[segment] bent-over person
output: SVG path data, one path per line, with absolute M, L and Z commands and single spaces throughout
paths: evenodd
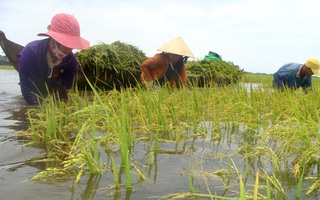
M 142 72 L 140 78 L 140 80 L 145 88 L 150 85 L 156 84 L 165 85 L 168 81 L 172 88 L 176 87 L 180 88 L 186 86 L 187 79 L 186 68 L 185 63 L 189 57 L 195 58 L 194 57 L 189 48 L 181 37 L 179 37 L 167 43 L 158 49 L 157 50 L 163 52 L 153 56 L 153 57 L 149 58 L 141 64 L 141 68 Z
M 318 60 L 314 58 L 309 58 L 304 64 L 298 63 L 288 63 L 282 66 L 273 76 L 274 77 L 273 82 L 273 86 L 278 89 L 282 91 L 286 88 L 291 89 L 297 89 L 301 87 L 305 92 L 312 87 L 312 76 L 313 74 L 320 75 L 320 64 Z
M 71 88 L 75 77 L 78 71 L 78 62 L 75 56 L 72 52 L 73 49 L 77 49 L 81 50 L 89 48 L 89 42 L 80 36 L 80 27 L 78 22 L 74 16 L 69 14 L 62 13 L 60 14 L 56 14 L 52 19 L 47 32 L 38 34 L 38 36 L 48 36 L 48 38 L 40 40 L 33 41 L 26 45 L 18 55 L 20 57 L 20 61 L 18 70 L 20 79 L 20 86 L 22 94 L 28 104 L 37 104 L 50 93 L 57 93 L 62 98 L 67 98 L 67 90 Z

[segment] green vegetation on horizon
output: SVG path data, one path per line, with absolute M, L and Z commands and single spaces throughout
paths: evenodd
M 0 65 L 0 69 L 10 70 L 14 70 L 16 69 L 12 66 L 8 65 Z

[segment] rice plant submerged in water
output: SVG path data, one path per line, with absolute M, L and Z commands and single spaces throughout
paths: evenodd
M 297 91 L 278 92 L 271 89 L 268 83 L 263 83 L 260 88 L 238 86 L 193 88 L 178 90 L 169 90 L 165 88 L 146 90 L 135 89 L 113 90 L 108 92 L 96 90 L 92 93 L 79 94 L 77 90 L 70 94 L 70 98 L 75 101 L 61 102 L 49 97 L 39 109 L 29 111 L 30 119 L 30 129 L 23 135 L 31 135 L 31 143 L 43 145 L 47 150 L 48 169 L 34 178 L 42 180 L 64 176 L 74 176 L 74 182 L 78 182 L 82 176 L 89 173 L 114 176 L 114 183 L 117 188 L 121 188 L 122 183 L 119 177 L 125 171 L 126 183 L 126 188 L 131 189 L 137 180 L 142 181 L 150 177 L 146 174 L 143 166 L 154 165 L 153 159 L 160 153 L 178 154 L 181 159 L 185 154 L 190 160 L 190 150 L 195 148 L 193 141 L 201 142 L 208 153 L 202 156 L 195 154 L 194 164 L 189 165 L 190 176 L 186 180 L 190 187 L 190 193 L 173 195 L 170 197 L 187 196 L 199 196 L 215 198 L 221 196 L 238 196 L 230 193 L 215 195 L 215 186 L 209 183 L 219 176 L 227 191 L 235 190 L 240 180 L 239 197 L 284 198 L 286 194 L 286 184 L 294 185 L 297 196 L 306 195 L 311 195 L 319 189 L 319 172 L 313 170 L 319 168 L 319 101 L 320 87 L 315 87 L 313 91 L 307 94 Z M 151 147 L 147 153 L 147 163 L 139 163 L 135 158 L 134 149 L 141 143 Z M 210 147 L 225 140 L 230 144 L 237 144 L 235 151 L 228 153 L 212 151 Z M 163 149 L 164 145 L 173 143 L 184 146 L 181 151 L 170 151 Z M 246 161 L 243 169 L 238 165 L 244 165 L 233 159 L 240 156 Z M 282 173 L 291 178 L 287 184 L 282 178 Z M 221 168 L 215 168 L 212 163 L 221 163 Z M 203 175 L 203 179 L 193 178 L 199 174 Z M 309 185 L 308 190 L 303 194 L 303 188 Z M 254 187 L 249 184 L 250 176 Z M 135 180 L 130 176 L 139 176 Z

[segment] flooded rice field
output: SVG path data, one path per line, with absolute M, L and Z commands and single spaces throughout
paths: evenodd
M 221 138 L 215 140 L 210 133 L 214 124 L 208 121 L 199 123 L 209 133 L 205 136 L 196 136 L 183 142 L 177 143 L 160 142 L 158 154 L 154 154 L 152 145 L 145 141 L 137 141 L 131 151 L 132 161 L 142 172 L 146 177 L 142 180 L 140 175 L 134 169 L 132 174 L 133 190 L 127 190 L 121 187 L 119 192 L 115 193 L 112 185 L 114 181 L 112 172 L 102 175 L 84 175 L 77 184 L 73 184 L 72 176 L 52 182 L 44 182 L 29 180 L 34 176 L 47 167 L 44 163 L 33 161 L 43 156 L 44 150 L 40 148 L 23 146 L 23 141 L 17 132 L 26 130 L 29 124 L 25 114 L 29 107 L 22 98 L 19 86 L 18 73 L 13 70 L 0 70 L 0 144 L 1 148 L 0 159 L 0 187 L 1 199 L 31 199 L 38 200 L 46 199 L 50 200 L 61 199 L 125 199 L 129 200 L 152 199 L 169 199 L 173 197 L 180 197 L 180 199 L 189 199 L 187 194 L 191 191 L 200 195 L 191 197 L 191 199 L 210 199 L 205 194 L 211 194 L 238 199 L 240 190 L 239 174 L 243 174 L 244 184 L 247 191 L 254 190 L 255 180 L 255 174 L 259 169 L 260 163 L 248 164 L 238 149 L 245 144 L 252 144 L 256 142 L 253 136 L 256 132 L 248 129 L 244 126 L 238 125 L 221 124 L 222 130 Z M 282 199 L 294 199 L 296 187 L 296 181 L 286 172 L 276 175 L 288 195 Z M 261 160 L 262 164 L 268 172 L 272 167 L 268 160 Z M 119 182 L 124 184 L 124 172 L 119 171 Z M 303 196 L 304 199 L 316 199 L 320 196 L 314 193 L 311 198 Z M 116 163 L 120 162 L 120 155 L 113 159 L 118 159 Z M 108 155 L 101 155 L 101 157 L 108 159 Z M 105 164 L 112 161 L 104 160 Z M 305 187 L 309 184 L 305 182 Z

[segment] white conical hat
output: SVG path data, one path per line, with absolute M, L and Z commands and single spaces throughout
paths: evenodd
M 189 57 L 194 58 L 194 56 L 187 45 L 181 37 L 179 37 L 167 43 L 161 47 L 157 49 L 159 51 L 166 52 L 179 55 L 185 56 Z

